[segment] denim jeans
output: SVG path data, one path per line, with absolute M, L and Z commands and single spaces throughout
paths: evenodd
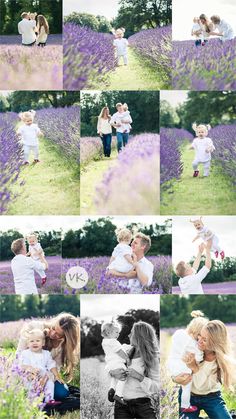
M 110 134 L 103 134 L 101 138 L 102 139 L 104 155 L 106 157 L 110 157 L 111 151 L 111 147 L 112 135 Z
M 192 406 L 195 406 L 199 409 L 193 413 L 180 413 L 180 419 L 196 419 L 200 417 L 200 411 L 203 409 L 210 419 L 232 419 L 230 414 L 223 399 L 220 391 L 207 395 L 200 396 L 192 395 L 191 394 L 191 398 L 190 402 Z M 181 395 L 181 390 L 180 393 Z
M 120 403 L 116 401 L 115 404 L 114 415 L 114 419 L 156 419 L 156 416 L 153 409 L 149 398 L 139 398 L 130 400 L 127 401 L 126 399 L 127 405 L 123 405 Z
M 118 152 L 120 152 L 122 148 L 123 145 L 125 147 L 127 145 L 129 137 L 129 133 L 125 133 L 117 132 L 117 148 Z

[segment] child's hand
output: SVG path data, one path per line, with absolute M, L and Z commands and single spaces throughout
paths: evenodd
M 65 384 L 64 380 L 59 376 L 55 376 L 56 381 L 57 381 L 62 384 Z
M 131 363 L 130 357 L 129 359 L 128 357 L 126 363 L 128 367 L 129 365 L 130 367 Z

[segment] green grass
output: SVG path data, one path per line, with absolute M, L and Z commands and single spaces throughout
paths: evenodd
M 196 178 L 192 177 L 193 171 L 192 166 L 192 162 L 194 158 L 194 152 L 189 150 L 188 149 L 189 143 L 183 146 L 182 160 L 184 165 L 183 173 L 180 180 L 173 182 L 173 187 L 162 194 L 161 215 L 165 215 L 169 214 L 176 215 L 189 215 L 194 214 L 217 215 L 234 215 L 236 206 L 236 194 L 229 177 L 225 175 L 219 166 L 217 166 L 213 159 L 211 169 L 210 176 L 206 178 L 203 177 L 203 169 L 202 165 L 199 166 L 200 170 L 200 176 Z
M 103 84 L 98 88 L 101 90 L 158 90 L 168 88 L 165 83 L 161 79 L 160 72 L 158 72 L 156 68 L 151 66 L 149 62 L 136 54 L 133 49 L 129 48 L 128 51 L 128 65 L 126 66 L 123 65 L 123 61 L 121 58 L 120 62 L 121 66 L 117 67 L 115 71 L 111 73 L 107 80 L 107 83 Z
M 23 166 L 21 171 L 20 178 L 13 189 L 14 193 L 19 194 L 9 207 L 6 215 L 78 215 L 80 207 L 79 196 L 79 169 L 77 165 L 64 157 L 62 152 L 58 148 L 47 139 L 40 139 L 40 153 L 39 155 L 40 163 L 32 165 L 33 157 L 31 153 L 30 160 L 31 164 L 28 166 Z M 24 185 L 20 187 L 18 183 L 25 181 Z
M 96 209 L 94 205 L 94 200 L 96 191 L 96 187 L 101 181 L 105 172 L 112 166 L 116 163 L 117 151 L 113 150 L 110 158 L 103 158 L 97 161 L 92 161 L 81 170 L 81 176 L 80 199 L 80 207 L 81 205 L 80 211 L 81 215 L 96 214 Z

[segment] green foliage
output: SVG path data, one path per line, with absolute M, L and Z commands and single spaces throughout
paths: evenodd
M 74 23 L 78 25 L 92 29 L 93 31 L 107 33 L 111 32 L 112 28 L 110 23 L 106 18 L 106 17 L 98 15 L 99 16 L 95 16 L 91 14 L 87 13 L 78 13 L 74 12 L 64 18 L 65 23 L 71 22 L 69 23 Z
M 161 100 L 160 105 L 160 125 L 162 128 L 166 127 L 171 128 L 176 127 L 179 121 L 179 119 L 176 110 L 170 105 L 168 101 L 165 100 Z
M 9 103 L 5 96 L 4 97 L 1 93 L 0 95 L 0 112 L 5 112 L 9 110 Z
M 115 104 L 119 102 L 128 104 L 131 114 L 133 122 L 132 127 L 132 134 L 135 134 L 147 132 L 159 132 L 159 91 L 144 91 L 140 92 L 136 91 L 111 91 L 105 91 L 94 94 L 84 93 L 81 98 L 81 119 L 82 123 L 81 128 L 81 136 L 97 136 L 97 118 L 105 104 L 109 107 L 111 115 L 116 112 Z

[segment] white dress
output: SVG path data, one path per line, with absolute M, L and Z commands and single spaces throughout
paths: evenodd
M 198 236 L 204 240 L 206 242 L 211 239 L 212 239 L 212 244 L 211 251 L 214 252 L 218 251 L 219 252 L 222 250 L 219 245 L 219 238 L 212 232 L 206 227 L 205 226 L 199 231 L 198 232 Z
M 192 145 L 195 151 L 195 161 L 197 161 L 199 163 L 204 163 L 209 161 L 210 159 L 211 161 L 211 152 L 215 150 L 215 148 L 212 140 L 208 137 L 202 138 L 198 138 L 198 137 L 193 140 Z M 205 150 L 209 148 L 211 150 L 208 152 Z
M 30 256 L 33 260 L 38 261 L 40 260 L 39 256 L 35 253 L 41 250 L 43 250 L 39 242 L 34 245 L 29 245 L 29 251 L 31 254 L 31 256 Z M 43 269 L 39 269 L 35 270 L 39 275 L 41 278 L 45 278 L 46 276 L 45 270 Z
M 132 250 L 130 246 L 126 244 L 122 243 L 119 243 L 114 249 L 112 255 L 115 259 L 109 264 L 108 269 L 109 270 L 115 270 L 122 273 L 126 273 L 132 270 L 133 269 L 133 265 L 128 262 L 125 258 L 126 255 L 132 256 Z

